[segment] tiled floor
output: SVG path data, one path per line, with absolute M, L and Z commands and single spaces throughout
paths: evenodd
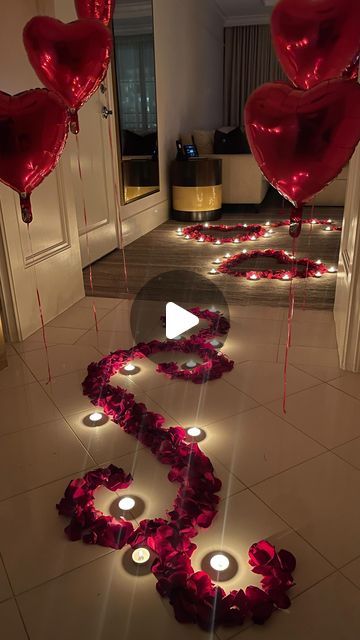
M 116 375 L 116 382 L 125 386 L 150 408 L 165 415 L 166 425 L 201 426 L 208 436 L 200 445 L 211 459 L 223 483 L 219 513 L 213 525 L 198 537 L 193 566 L 199 569 L 206 553 L 223 547 L 235 557 L 240 567 L 236 576 L 222 586 L 229 590 L 257 582 L 247 566 L 248 545 L 264 537 L 294 552 L 298 559 L 292 609 L 275 615 L 265 627 L 221 628 L 210 634 L 176 623 L 170 606 L 158 596 L 152 575 L 135 579 L 122 568 L 126 549 L 118 553 L 104 548 L 68 542 L 62 531 L 66 523 L 54 509 L 69 480 L 94 466 L 112 462 L 135 474 L 131 492 L 144 500 L 143 518 L 162 516 L 174 498 L 175 487 L 167 481 L 167 468 L 157 463 L 153 456 L 111 422 L 101 427 L 87 427 L 84 423 L 91 406 L 82 393 L 81 385 L 88 363 L 115 349 L 130 346 L 129 303 L 119 299 L 97 299 L 100 334 L 96 334 L 90 300 L 86 298 L 49 324 L 48 336 L 52 381 L 47 385 L 47 368 L 40 333 L 9 349 L 9 368 L 0 373 L 0 399 L 2 411 L 0 426 L 0 637 L 6 640 L 151 640 L 165 639 L 214 640 L 355 640 L 360 634 L 360 375 L 344 374 L 338 365 L 334 326 L 331 312 L 296 311 L 289 371 L 287 413 L 282 412 L 284 344 L 286 329 L 286 308 L 247 306 L 231 308 L 231 329 L 224 351 L 236 361 L 235 369 L 221 379 L 202 386 L 169 381 L 154 372 L 154 363 L 141 361 L 141 371 L 133 378 Z M 115 495 L 103 489 L 97 496 L 98 507 L 110 514 Z

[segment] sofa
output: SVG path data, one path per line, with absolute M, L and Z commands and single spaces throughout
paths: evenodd
M 343 207 L 345 203 L 347 183 L 349 170 L 349 166 L 346 166 L 335 180 L 332 182 L 314 197 L 308 204 L 319 206 L 339 206 Z
M 200 130 L 196 130 L 189 134 L 183 135 L 182 140 L 184 144 L 195 143 L 197 147 L 200 157 L 208 157 L 222 159 L 223 204 L 252 204 L 257 205 L 262 202 L 269 188 L 269 184 L 261 172 L 253 156 L 245 145 L 243 153 L 214 153 L 214 146 L 215 130 L 208 131 Z M 224 127 L 218 130 L 226 136 L 235 129 L 232 127 Z

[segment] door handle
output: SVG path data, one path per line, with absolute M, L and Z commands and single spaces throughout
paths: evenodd
M 113 115 L 113 111 L 109 109 L 105 106 L 103 106 L 102 109 L 101 113 L 103 118 L 106 119 L 110 116 Z

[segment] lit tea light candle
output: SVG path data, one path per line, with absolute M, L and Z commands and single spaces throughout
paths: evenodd
M 211 568 L 218 572 L 226 571 L 229 567 L 230 565 L 230 561 L 228 557 L 226 555 L 222 554 L 215 554 L 211 557 L 210 562 L 210 564 Z
M 322 263 L 321 259 L 317 259 L 319 260 L 316 260 L 316 264 L 319 265 Z
M 203 243 L 205 240 L 205 238 L 201 236 L 198 240 L 198 242 Z
M 187 240 L 191 239 L 190 238 L 190 235 L 186 235 L 185 238 Z
M 325 228 L 325 232 L 326 231 L 328 232 L 332 230 L 331 226 L 326 226 Z
M 289 256 L 289 252 L 285 250 L 284 253 L 285 255 Z
M 124 366 L 124 371 L 128 372 L 126 373 L 131 373 L 135 371 L 136 369 L 136 365 L 135 367 L 132 363 L 128 363 L 128 364 Z
M 257 237 L 255 236 L 251 236 L 250 239 L 252 241 L 256 241 L 257 239 Z
M 181 236 L 182 234 L 183 236 L 183 232 L 182 228 L 179 227 L 177 230 L 177 235 Z
M 207 221 L 204 225 L 205 228 L 209 228 L 209 224 Z
M 290 280 L 291 278 L 290 274 L 286 273 L 282 276 L 282 280 Z
M 220 245 L 221 244 L 221 240 L 219 239 L 217 239 L 214 244 L 216 245 Z
M 214 260 L 214 264 L 221 264 L 222 260 L 219 258 L 218 258 Z
M 217 275 L 218 273 L 217 269 L 213 268 L 209 271 L 210 276 L 211 275 Z
M 231 258 L 231 254 L 229 253 L 230 252 L 226 253 L 224 257 L 227 259 Z
M 188 429 L 187 428 L 187 433 L 190 437 L 194 438 L 198 438 L 202 434 L 202 430 L 197 427 L 192 427 Z
M 248 224 L 247 226 L 247 223 L 244 223 L 243 227 L 246 228 L 247 228 Z
M 239 238 L 235 238 L 234 240 L 234 244 L 235 242 L 236 244 L 240 242 Z
M 269 229 L 268 232 L 271 236 L 274 232 L 273 229 Z
M 134 563 L 139 564 L 145 564 L 149 561 L 150 557 L 150 551 L 146 548 L 138 548 L 133 551 L 132 555 L 132 559 Z
M 329 224 L 333 223 L 332 222 L 332 219 L 328 219 L 327 222 Z
M 195 368 L 198 364 L 195 360 L 190 360 L 185 364 L 186 368 L 191 369 Z
M 315 277 L 318 278 L 322 277 L 322 273 L 319 271 L 318 271 L 315 273 Z
M 266 238 L 268 238 L 272 235 L 268 232 L 266 232 L 263 237 Z
M 209 310 L 213 313 L 218 313 L 218 309 L 213 305 L 212 305 Z
M 210 342 L 210 343 L 214 348 L 218 348 L 222 346 L 222 343 L 216 339 L 212 339 Z
M 314 219 L 313 218 L 310 222 L 312 223 L 310 224 L 315 224 L 318 222 Z
M 328 271 L 330 273 L 335 273 L 337 272 L 337 268 L 333 266 L 329 268 Z
M 89 420 L 93 423 L 96 423 L 102 421 L 103 417 L 103 414 L 99 412 L 94 412 L 89 416 Z
M 121 511 L 129 511 L 134 508 L 136 503 L 134 499 L 130 497 L 125 497 L 121 499 L 120 500 L 118 504 L 118 505 Z
M 247 252 L 247 249 L 243 249 L 242 252 L 244 254 L 248 253 Z
M 271 223 L 269 222 L 271 221 L 266 221 L 265 224 L 265 226 L 269 227 Z
M 254 281 L 259 280 L 259 276 L 256 274 L 251 274 L 249 277 L 250 280 Z

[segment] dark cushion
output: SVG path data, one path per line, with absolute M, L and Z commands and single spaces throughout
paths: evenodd
M 245 133 L 238 127 L 227 133 L 217 130 L 215 131 L 214 142 L 214 153 L 222 155 L 231 154 L 247 154 L 251 153 Z
M 123 155 L 130 156 L 153 155 L 156 149 L 157 143 L 157 132 L 152 132 L 148 134 L 144 135 L 140 135 L 130 130 L 125 129 L 123 132 Z

